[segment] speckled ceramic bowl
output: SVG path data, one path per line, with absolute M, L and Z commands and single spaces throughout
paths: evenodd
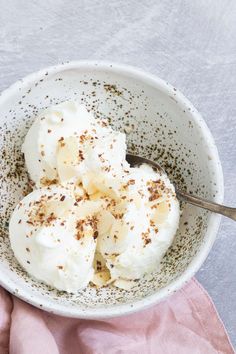
M 27 177 L 20 149 L 26 132 L 39 110 L 68 99 L 75 99 L 81 101 L 98 117 L 107 117 L 115 128 L 126 132 L 129 151 L 159 161 L 171 178 L 189 191 L 216 201 L 221 202 L 223 197 L 223 180 L 221 166 L 213 139 L 205 123 L 197 111 L 181 93 L 169 84 L 155 77 L 130 67 L 107 63 L 87 62 L 73 62 L 42 70 L 21 80 L 2 93 L 0 97 L 0 110 L 1 126 L 0 137 L 1 169 L 1 199 L 0 216 L 1 220 L 0 265 L 0 284 L 17 296 L 36 306 L 61 315 L 84 318 L 103 318 L 121 315 L 137 311 L 162 300 L 185 284 L 199 268 L 208 254 L 215 239 L 220 220 L 218 216 L 189 205 L 183 205 L 180 226 L 173 245 L 164 258 L 160 270 L 139 281 L 131 291 L 125 291 L 110 287 L 99 289 L 89 287 L 75 295 L 60 292 L 30 278 L 17 263 L 10 248 L 8 236 L 8 222 L 13 208 L 27 191 Z

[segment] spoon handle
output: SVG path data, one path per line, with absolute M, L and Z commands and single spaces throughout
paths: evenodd
M 185 192 L 176 189 L 176 193 L 178 198 L 181 200 L 210 211 L 221 214 L 236 221 L 236 208 L 229 207 L 215 203 L 205 200 L 199 197 L 194 196 Z

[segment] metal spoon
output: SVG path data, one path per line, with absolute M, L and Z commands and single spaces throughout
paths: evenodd
M 236 208 L 233 208 L 225 206 L 212 202 L 206 200 L 196 196 L 194 196 L 190 194 L 179 189 L 175 186 L 175 189 L 177 197 L 181 200 L 210 211 L 221 214 L 232 219 L 236 221 Z M 162 173 L 166 173 L 158 163 L 157 163 L 142 157 L 135 155 L 131 154 L 127 154 L 126 159 L 131 166 L 137 166 L 145 163 L 146 164 L 150 165 L 155 168 Z

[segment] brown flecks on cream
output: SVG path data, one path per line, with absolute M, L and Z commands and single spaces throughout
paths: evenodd
M 147 231 L 142 233 L 141 236 L 144 243 L 144 248 L 147 244 L 151 243 L 150 233 L 150 229 L 148 227 Z
M 98 235 L 99 234 L 97 230 L 95 230 L 93 234 L 93 238 L 96 239 L 97 239 Z
M 125 190 L 129 188 L 128 187 L 131 185 L 134 185 L 135 184 L 135 180 L 134 179 L 130 179 L 130 181 L 129 179 L 127 183 L 123 185 L 123 189 Z
M 96 269 L 97 271 L 101 271 L 102 269 L 102 263 L 101 262 L 97 260 L 96 263 Z
M 112 215 L 113 215 L 115 219 L 120 220 L 124 217 L 124 213 L 120 212 L 122 213 L 112 213 Z
M 36 226 L 48 226 L 52 225 L 57 218 L 55 214 L 52 212 L 48 213 L 47 208 L 48 196 L 46 195 L 42 195 L 40 199 L 34 202 L 31 209 L 28 212 L 28 220 L 26 221 L 29 225 Z
M 95 216 L 88 216 L 88 217 L 78 220 L 76 224 L 76 239 L 79 240 L 84 237 L 86 230 L 88 230 L 88 228 L 92 229 L 93 233 L 93 237 L 95 240 L 98 236 L 98 232 L 97 228 L 98 220 Z
M 50 186 L 58 183 L 58 180 L 57 179 L 53 179 L 51 180 L 45 177 L 42 177 L 40 180 L 40 184 L 43 186 L 48 187 Z
M 151 219 L 150 220 L 150 226 L 153 227 L 155 226 L 155 222 Z
M 78 155 L 80 161 L 83 161 L 85 159 L 83 153 L 82 149 L 81 151 L 80 149 Z

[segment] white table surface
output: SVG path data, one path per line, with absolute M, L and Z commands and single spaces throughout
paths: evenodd
M 167 80 L 184 93 L 202 114 L 214 136 L 222 162 L 225 180 L 225 203 L 236 206 L 236 73 L 236 0 L 200 0 L 196 1 L 184 0 L 106 0 L 30 0 L 0 0 L 0 90 L 4 89 L 23 76 L 44 67 L 68 60 L 89 59 L 109 60 L 138 66 Z M 196 276 L 210 294 L 234 344 L 236 344 L 236 223 L 224 218 L 212 252 Z

